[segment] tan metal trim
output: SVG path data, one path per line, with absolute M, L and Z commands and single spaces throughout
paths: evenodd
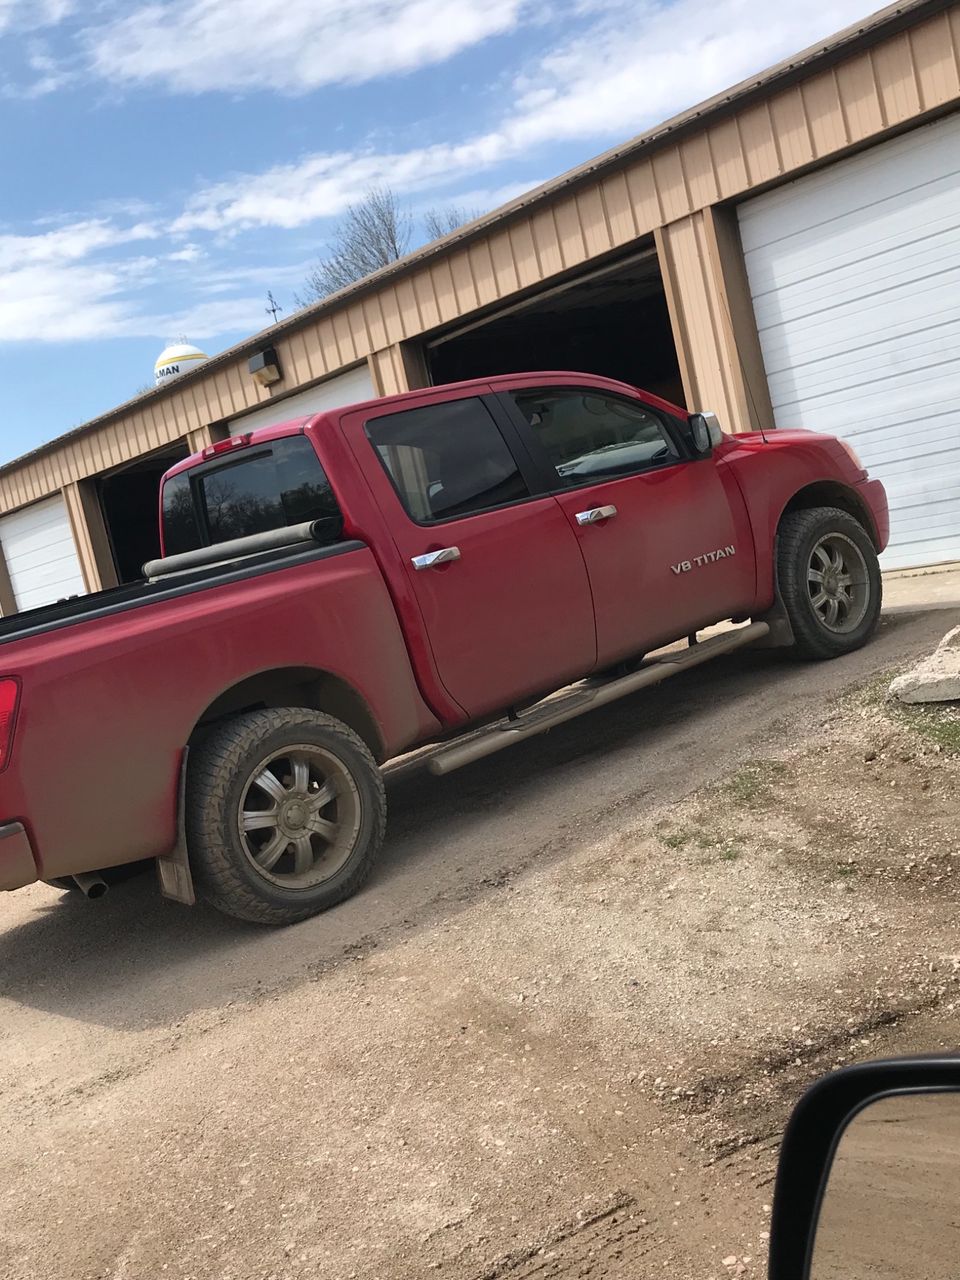
M 415 390 L 430 386 L 431 382 L 422 344 L 417 342 L 405 342 L 400 345 L 400 354 L 407 390 Z
M 714 206 L 704 211 L 704 229 L 719 307 L 723 343 L 731 380 L 736 386 L 736 399 L 738 403 L 738 421 L 749 425 L 752 430 L 774 428 L 774 416 L 747 276 L 736 211 L 733 207 Z
M 683 311 L 683 301 L 677 280 L 674 261 L 665 228 L 657 227 L 654 232 L 655 242 L 674 340 L 686 405 L 692 411 L 699 411 L 703 408 L 698 403 L 698 392 L 694 377 L 694 363 L 689 341 L 689 334 Z
M 0 616 L 10 616 L 18 612 L 18 608 L 2 546 L 0 543 Z
M 86 591 L 92 593 L 101 589 L 100 568 L 97 562 L 79 491 L 79 484 L 75 482 L 63 487 L 62 494 L 70 523 L 71 531 L 79 561 Z
M 98 581 L 100 587 L 90 587 L 89 590 L 113 588 L 119 583 L 109 537 L 103 515 L 95 478 L 81 480 L 76 486 L 79 498 L 79 511 L 85 526 L 85 541 L 91 555 L 94 573 L 90 576 Z
M 773 418 L 734 210 L 713 206 L 658 230 L 655 237 L 687 405 L 692 410 L 711 410 L 717 413 L 726 430 L 740 431 L 772 426 Z
M 406 378 L 399 344 L 394 344 L 384 349 L 373 353 L 368 358 L 368 363 L 375 389 L 380 396 L 392 395 L 410 389 L 406 384 Z
M 187 447 L 191 453 L 199 453 L 205 448 L 219 440 L 227 438 L 229 432 L 226 426 L 210 424 L 187 433 L 184 438 Z

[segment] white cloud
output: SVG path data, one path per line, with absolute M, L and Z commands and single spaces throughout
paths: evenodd
M 547 179 L 541 178 L 513 181 L 497 186 L 472 187 L 468 189 L 445 192 L 435 200 L 431 197 L 419 202 L 426 208 L 438 208 L 451 207 L 469 211 L 475 209 L 483 213 L 493 210 L 540 186 Z
M 155 335 L 163 337 L 179 334 L 187 334 L 192 342 L 227 333 L 252 334 L 266 327 L 267 321 L 263 297 L 241 297 L 202 302 L 169 314 L 141 317 L 127 323 L 127 332 L 133 331 L 148 336 Z
M 205 252 L 198 244 L 190 243 L 182 248 L 167 255 L 168 261 L 179 262 L 193 263 L 201 259 L 205 256 Z
M 399 153 L 339 152 L 316 154 L 294 164 L 276 166 L 264 172 L 214 184 L 196 194 L 173 225 L 174 233 L 230 231 L 272 226 L 290 229 L 339 214 L 372 185 L 385 184 L 402 193 L 427 190 L 461 179 L 464 174 L 489 167 L 505 155 L 504 141 L 494 134 L 461 144 L 440 144 Z
M 234 296 L 203 301 L 169 312 L 153 312 L 145 304 L 153 288 L 163 279 L 163 271 L 154 258 L 136 258 L 97 264 L 91 263 L 38 261 L 12 270 L 0 268 L 0 342 L 76 342 L 119 337 L 150 336 L 163 340 L 173 334 L 188 333 L 193 341 L 227 333 L 250 333 L 265 327 L 264 297 Z
M 122 334 L 131 312 L 130 302 L 122 297 L 127 283 L 124 272 L 116 267 L 39 262 L 12 271 L 0 270 L 0 341 L 71 341 L 88 340 Z
M 460 142 L 438 144 L 400 152 L 366 151 L 319 152 L 300 161 L 210 185 L 190 200 L 174 226 L 175 232 L 235 232 L 260 227 L 294 228 L 340 214 L 373 184 L 385 184 L 404 194 L 438 191 L 551 143 L 590 139 L 599 145 L 630 136 L 723 89 L 855 19 L 863 0 L 815 0 L 792 9 L 772 10 L 765 0 L 680 0 L 669 6 L 625 0 L 597 0 L 598 20 L 590 39 L 580 36 L 545 53 L 514 79 L 511 108 L 493 129 Z
M 139 223 L 127 228 L 120 228 L 103 219 L 85 219 L 38 235 L 0 234 L 0 272 L 20 268 L 27 264 L 50 264 L 76 262 L 99 250 L 156 238 L 159 233 L 150 224 Z
M 0 33 L 6 30 L 32 30 L 57 24 L 75 8 L 74 0 L 0 0 Z
M 670 5 L 629 0 L 606 0 L 589 38 L 575 38 L 548 51 L 536 66 L 514 78 L 517 109 L 500 127 L 508 150 L 517 153 L 528 147 L 561 140 L 629 136 L 719 92 L 863 16 L 865 0 L 812 0 L 796 5 L 772 5 L 765 0 L 680 0 Z
M 330 84 L 354 84 L 440 62 L 490 36 L 507 32 L 516 25 L 525 0 L 347 0 L 195 0 L 191 5 L 151 2 L 87 34 L 92 66 L 99 75 L 112 82 L 155 83 L 180 92 L 258 88 L 295 94 Z
M 250 293 L 263 280 L 285 278 L 286 270 L 271 271 L 267 268 L 209 268 L 199 277 L 195 265 L 207 256 L 204 247 L 194 244 L 154 256 L 136 252 L 141 244 L 160 240 L 160 232 L 148 222 L 122 226 L 102 218 L 81 220 L 32 234 L 0 234 L 0 343 L 33 342 L 76 342 L 119 337 L 152 336 L 162 340 L 176 333 L 188 333 L 193 340 L 229 333 L 253 332 L 266 326 L 265 289 L 255 298 Z M 183 308 L 161 311 L 155 303 L 159 292 L 188 299 Z M 204 281 L 223 282 L 223 296 L 210 298 Z M 307 267 L 296 266 L 294 279 L 301 282 Z
M 76 79 L 77 74 L 58 61 L 41 48 L 34 48 L 27 58 L 27 66 L 37 76 L 31 83 L 21 86 L 9 85 L 5 86 L 6 96 L 32 99 L 42 97 L 59 90 Z

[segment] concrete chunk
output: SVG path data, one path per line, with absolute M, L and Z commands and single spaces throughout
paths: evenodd
M 960 625 L 947 633 L 933 654 L 919 661 L 912 670 L 894 679 L 890 686 L 890 694 L 905 703 L 918 703 L 960 701 Z

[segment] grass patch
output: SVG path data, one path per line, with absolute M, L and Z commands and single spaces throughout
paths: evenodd
M 960 710 L 952 704 L 909 705 L 897 703 L 891 700 L 890 704 L 896 717 L 908 726 L 921 737 L 939 746 L 946 752 L 953 755 L 960 755 Z
M 692 847 L 706 854 L 714 855 L 718 860 L 731 862 L 737 860 L 744 851 L 744 839 L 739 835 L 722 834 L 705 827 L 694 827 L 671 830 L 661 828 L 657 833 L 662 844 L 668 848 L 678 850 Z M 708 858 L 703 861 L 710 862 L 714 858 Z
M 894 668 L 874 678 L 854 691 L 849 697 L 858 704 L 879 712 L 893 725 L 905 726 L 920 738 L 932 743 L 951 755 L 960 755 L 960 706 L 952 703 L 906 704 L 889 696 L 889 686 L 893 678 L 902 672 Z
M 740 807 L 759 808 L 768 805 L 773 799 L 772 784 L 786 775 L 787 767 L 783 762 L 758 760 L 747 762 L 728 778 L 715 786 L 716 794 L 727 797 Z
M 661 841 L 666 847 L 677 850 L 684 848 L 689 842 L 692 834 L 681 829 L 668 834 L 660 834 Z

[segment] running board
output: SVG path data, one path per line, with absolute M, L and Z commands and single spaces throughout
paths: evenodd
M 474 737 L 439 749 L 427 762 L 428 771 L 439 777 L 550 729 L 595 708 L 605 705 L 641 689 L 651 686 L 720 655 L 726 654 L 761 640 L 768 635 L 770 628 L 767 622 L 754 622 L 749 625 L 714 637 L 681 650 L 671 651 L 630 675 L 575 687 L 570 693 L 542 704 L 510 721 L 500 723 Z

